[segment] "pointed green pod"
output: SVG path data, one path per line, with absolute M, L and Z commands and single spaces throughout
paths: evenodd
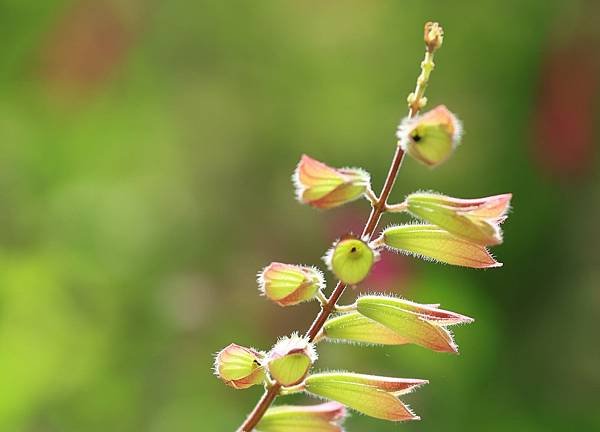
M 506 219 L 506 214 L 510 206 L 511 194 L 506 194 L 476 199 L 458 199 L 434 193 L 417 192 L 409 195 L 406 199 L 407 208 L 412 214 L 457 236 L 484 246 L 490 246 L 502 243 L 502 232 L 499 225 Z
M 269 408 L 255 429 L 258 432 L 344 432 L 340 425 L 346 415 L 346 410 L 344 406 L 336 402 L 329 402 L 316 405 L 300 406 L 290 406 L 288 405 L 276 406 Z
M 335 340 L 359 342 L 382 345 L 399 345 L 409 343 L 409 340 L 379 323 L 357 312 L 352 312 L 329 319 L 325 324 L 323 328 L 323 334 L 329 339 Z
M 381 324 L 405 339 L 407 343 L 413 343 L 435 351 L 441 352 L 458 353 L 458 348 L 450 332 L 445 327 L 449 325 L 471 323 L 474 319 L 461 315 L 440 309 L 434 306 L 422 305 L 402 299 L 392 297 L 373 295 L 359 297 L 356 302 L 357 309 L 359 313 Z
M 307 377 L 305 381 L 305 388 L 307 392 L 321 397 L 339 402 L 362 413 L 376 418 L 393 421 L 415 420 L 419 419 L 397 396 L 408 393 L 417 387 L 428 382 L 423 380 L 392 378 L 351 373 L 319 373 Z
M 503 265 L 495 260 L 484 246 L 455 236 L 433 225 L 400 225 L 384 229 L 382 239 L 384 244 L 393 250 L 453 265 L 475 268 L 482 268 L 499 267 Z

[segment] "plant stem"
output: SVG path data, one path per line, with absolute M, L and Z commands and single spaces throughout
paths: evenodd
M 278 396 L 281 389 L 281 384 L 274 384 L 274 385 L 266 389 L 261 398 L 253 410 L 238 430 L 238 432 L 251 432 L 261 419 L 276 397 Z
M 361 238 L 371 241 L 382 215 L 387 210 L 387 200 L 395 183 L 404 157 L 401 142 L 397 142 L 395 151 L 382 191 L 378 198 L 373 202 L 374 197 L 371 193 L 369 198 L 372 202 L 372 209 L 362 232 Z M 426 54 L 421 66 L 421 72 L 417 80 L 415 91 L 408 96 L 409 111 L 408 118 L 416 116 L 421 108 L 425 105 L 426 101 L 424 94 L 430 74 L 434 67 L 433 58 L 435 50 L 440 47 L 429 44 L 427 40 L 428 35 L 427 30 L 432 23 L 426 23 L 425 30 Z M 238 432 L 251 432 L 261 419 L 271 404 L 280 393 L 282 385 L 274 384 L 266 389 L 263 395 L 249 416 L 238 430 Z M 343 293 L 347 285 L 339 281 L 326 303 L 322 304 L 321 310 L 306 333 L 308 340 L 312 343 L 318 335 L 330 314 L 334 311 L 337 302 Z

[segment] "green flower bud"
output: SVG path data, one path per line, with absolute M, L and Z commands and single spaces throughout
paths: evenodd
M 343 168 L 339 169 L 333 168 L 306 155 L 303 155 L 294 173 L 292 178 L 296 191 L 296 196 L 300 202 L 321 209 L 328 209 L 337 207 L 360 198 L 365 194 L 370 187 L 370 175 L 366 171 L 356 168 Z
M 422 115 L 403 121 L 398 130 L 397 136 L 404 151 L 420 162 L 430 167 L 434 167 L 444 162 L 451 154 L 458 144 L 460 140 L 462 129 L 461 124 L 457 119 L 445 106 L 441 105 Z
M 284 386 L 290 386 L 298 384 L 302 382 L 317 357 L 314 347 L 308 340 L 297 335 L 296 333 L 289 337 L 281 338 L 272 349 L 267 356 L 267 367 L 272 379 Z
M 318 291 L 325 287 L 323 275 L 318 269 L 312 267 L 293 265 L 274 262 L 262 270 L 258 276 L 259 290 L 269 299 L 281 306 L 289 306 L 313 299 Z
M 264 354 L 251 348 L 247 348 L 232 343 L 217 354 L 215 358 L 214 369 L 215 374 L 228 385 L 237 389 L 244 389 L 254 385 L 263 383 L 265 376 L 265 372 L 261 364 Z
M 338 241 L 326 254 L 323 258 L 330 270 L 335 274 L 338 279 L 347 284 L 352 285 L 357 284 L 366 278 L 379 254 L 374 250 L 364 241 L 353 236 L 349 236 Z

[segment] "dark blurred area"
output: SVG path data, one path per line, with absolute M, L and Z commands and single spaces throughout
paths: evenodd
M 476 318 L 475 324 L 455 330 L 461 356 L 444 355 L 413 346 L 365 348 L 322 344 L 317 368 L 429 379 L 431 384 L 405 399 L 424 420 L 400 426 L 354 414 L 346 423 L 348 431 L 600 431 L 600 347 L 596 317 L 600 314 L 600 202 L 599 143 L 600 3 L 596 1 L 525 0 L 450 2 L 420 1 L 282 1 L 4 0 L 0 2 L 0 378 L 0 430 L 32 432 L 93 431 L 234 431 L 263 390 L 234 391 L 212 376 L 212 354 L 231 342 L 268 349 L 277 336 L 305 330 L 318 310 L 315 303 L 283 309 L 258 296 L 255 273 L 272 260 L 324 266 L 319 258 L 335 238 L 349 229 L 359 230 L 369 211 L 366 201 L 323 213 L 296 203 L 289 175 L 303 152 L 334 166 L 360 166 L 372 173 L 375 190 L 381 187 L 393 151 L 395 127 L 406 112 L 406 97 L 413 88 L 423 54 L 422 23 L 437 19 L 447 31 L 427 93 L 430 108 L 443 102 L 463 120 L 466 132 L 461 146 L 445 165 L 432 171 L 406 159 L 393 195 L 394 202 L 416 189 L 430 189 L 466 199 L 513 191 L 513 212 L 504 226 L 505 244 L 493 250 L 505 267 L 487 271 L 453 268 L 388 254 L 360 291 L 389 291 L 423 303 L 433 303 Z

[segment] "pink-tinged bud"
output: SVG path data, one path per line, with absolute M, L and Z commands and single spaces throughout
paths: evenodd
M 317 358 L 317 355 L 314 346 L 307 339 L 293 333 L 290 337 L 286 337 L 279 339 L 267 356 L 267 368 L 272 379 L 284 386 L 290 386 L 298 384 L 304 379 L 310 368 Z
M 261 364 L 265 354 L 250 348 L 243 347 L 232 343 L 217 354 L 215 358 L 214 367 L 215 374 L 228 385 L 237 389 L 244 389 L 257 384 L 262 384 L 265 378 L 265 371 Z
M 366 171 L 356 168 L 349 168 L 335 169 L 307 156 L 303 155 L 292 177 L 296 190 L 297 199 L 302 203 L 308 204 L 316 208 L 327 209 L 336 207 L 355 200 L 364 195 L 370 186 L 370 176 Z
M 395 333 L 407 343 L 413 343 L 435 351 L 457 353 L 458 348 L 446 326 L 471 323 L 473 319 L 469 317 L 441 309 L 433 305 L 423 305 L 399 298 L 373 295 L 367 295 L 358 298 L 356 304 L 358 312 L 384 326 Z
M 409 211 L 416 216 L 441 228 L 457 236 L 484 246 L 490 246 L 500 244 L 503 240 L 500 225 L 505 219 L 510 206 L 511 194 L 505 194 L 477 199 L 459 199 L 433 193 L 413 193 L 407 197 L 406 201 Z
M 259 290 L 268 298 L 281 306 L 289 306 L 313 299 L 319 290 L 322 290 L 325 286 L 323 274 L 317 269 L 312 267 L 293 265 L 275 262 L 267 266 L 259 273 L 258 278 Z
M 288 406 L 290 405 L 277 406 L 269 408 L 256 428 L 256 432 L 285 432 L 289 431 L 298 432 L 343 432 L 341 425 L 346 416 L 346 410 L 344 405 L 334 402 L 329 402 L 316 405 L 302 406 Z
M 459 266 L 475 268 L 484 268 L 499 267 L 503 265 L 495 260 L 484 246 L 463 239 L 433 225 L 400 225 L 388 228 L 383 232 L 382 240 L 385 245 L 392 250 L 431 260 Z
M 352 285 L 357 284 L 364 280 L 369 273 L 374 263 L 379 257 L 378 253 L 374 250 L 364 241 L 353 236 L 348 236 L 336 242 L 333 247 L 329 249 L 323 258 L 329 269 L 335 274 L 338 279 L 347 284 Z
M 397 397 L 408 393 L 427 382 L 426 380 L 393 378 L 352 373 L 320 373 L 309 376 L 305 381 L 305 390 L 314 395 L 339 402 L 357 411 L 375 418 L 393 421 L 418 420 L 419 418 Z
M 444 162 L 449 157 L 460 141 L 462 130 L 461 124 L 454 114 L 451 113 L 443 104 L 424 114 L 410 119 L 405 119 L 398 128 L 397 136 L 404 151 L 420 162 L 430 167 L 434 167 Z

